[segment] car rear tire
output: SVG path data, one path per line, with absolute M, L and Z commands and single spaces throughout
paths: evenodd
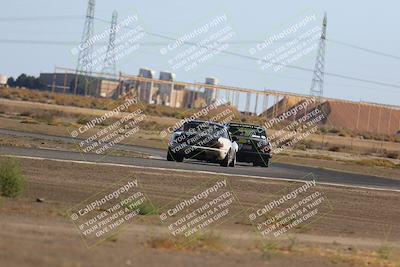
M 236 163 L 236 154 L 235 154 L 230 164 L 228 165 L 231 167 L 235 167 Z
M 268 160 L 266 161 L 255 161 L 253 162 L 253 166 L 267 167 L 269 166 L 269 162 Z
M 168 149 L 167 156 L 167 160 L 170 161 L 174 161 L 175 160 L 173 156 L 171 151 L 169 150 L 171 149 Z
M 229 150 L 225 158 L 220 162 L 220 166 L 224 167 L 228 167 L 230 163 L 229 160 L 229 156 L 230 152 Z
M 184 157 L 183 156 L 175 155 L 175 160 L 178 162 L 183 162 Z
M 173 153 L 170 149 L 168 149 L 167 156 L 167 160 L 169 161 L 173 161 L 182 162 L 184 158 L 184 157 Z

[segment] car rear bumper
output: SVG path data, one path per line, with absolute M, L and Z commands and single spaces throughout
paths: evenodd
M 237 161 L 242 162 L 256 162 L 256 161 L 260 162 L 260 161 L 264 162 L 268 162 L 271 157 L 272 157 L 271 154 L 267 153 L 263 153 L 251 151 L 247 151 L 239 150 L 237 153 Z
M 174 146 L 169 149 L 176 155 L 178 155 L 185 158 L 192 158 L 202 160 L 219 161 L 223 160 L 226 156 L 228 152 L 229 151 L 217 148 L 206 147 L 196 146 L 186 146 L 184 147 Z

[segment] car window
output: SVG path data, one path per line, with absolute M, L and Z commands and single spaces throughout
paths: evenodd
M 255 136 L 260 137 L 266 137 L 266 133 L 264 129 L 260 127 L 255 128 L 251 127 L 241 126 L 231 126 L 229 129 L 232 135 L 238 136 L 249 137 Z
M 206 133 L 210 133 L 210 134 L 224 130 L 224 129 L 222 126 L 211 123 L 205 122 L 192 122 L 188 123 L 185 123 L 183 126 L 183 131 L 185 131 L 190 132 L 188 131 L 200 133 L 201 132 Z
M 224 129 L 220 131 L 221 133 L 221 137 L 223 137 L 229 139 L 230 139 L 230 138 L 226 129 Z

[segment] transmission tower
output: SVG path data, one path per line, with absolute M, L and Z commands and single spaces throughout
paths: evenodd
M 322 97 L 323 95 L 324 78 L 325 60 L 326 40 L 327 18 L 327 14 L 325 13 L 322 26 L 322 31 L 319 43 L 319 46 L 314 70 L 313 77 L 310 90 L 310 94 L 314 96 Z
M 117 23 L 118 15 L 117 11 L 114 11 L 112 15 L 110 33 L 108 46 L 102 69 L 102 73 L 110 73 L 116 76 L 116 65 L 115 44 L 116 35 Z
M 92 38 L 94 33 L 94 20 L 95 4 L 95 0 L 89 0 L 86 14 L 86 18 L 83 31 L 81 42 L 79 48 L 79 53 L 76 71 L 75 84 L 74 92 L 76 95 L 76 91 L 78 83 L 78 76 L 83 73 L 84 73 L 86 77 L 85 86 L 85 95 L 87 94 L 87 90 L 89 81 L 88 80 L 88 76 L 90 76 L 92 72 L 92 62 L 93 42 Z

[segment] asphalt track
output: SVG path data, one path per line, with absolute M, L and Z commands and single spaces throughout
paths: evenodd
M 217 164 L 215 164 L 192 160 L 186 160 L 182 163 L 174 162 L 170 162 L 166 160 L 166 151 L 159 149 L 128 145 L 118 145 L 114 148 L 121 150 L 143 153 L 152 156 L 149 158 L 137 158 L 122 156 L 106 156 L 89 153 L 85 153 L 45 149 L 13 147 L 0 146 L 0 155 L 20 156 L 38 158 L 89 162 L 98 163 L 105 163 L 157 168 L 196 171 L 203 171 L 217 173 L 222 173 L 226 175 L 234 175 L 249 176 L 261 178 L 277 178 L 293 180 L 304 180 L 304 177 L 312 173 L 318 182 L 323 183 L 382 189 L 387 189 L 400 190 L 400 180 L 396 180 L 382 177 L 364 175 L 310 167 L 279 163 L 272 163 L 269 168 L 254 167 L 249 164 L 245 164 L 239 163 L 235 168 L 229 167 L 221 167 Z M 71 137 L 65 137 L 6 130 L 0 129 L 0 135 L 9 135 L 19 137 L 26 137 L 57 141 L 70 142 L 78 142 Z

